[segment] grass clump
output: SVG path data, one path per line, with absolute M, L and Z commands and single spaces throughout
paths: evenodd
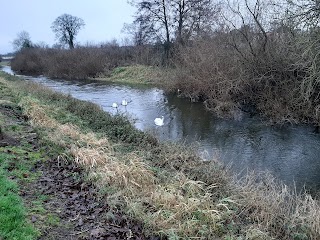
M 15 239 L 19 240 L 34 239 L 36 238 L 38 234 L 36 230 L 30 224 L 25 221 L 26 215 L 25 209 L 23 207 L 21 200 L 17 194 L 18 193 L 12 193 L 9 189 L 5 189 L 8 190 L 4 192 L 2 188 L 1 191 L 4 195 L 0 199 L 0 236 L 6 239 Z M 1 185 L 5 185 L 5 187 L 8 187 L 8 183 L 2 179 L 0 181 Z
M 21 163 L 17 166 L 15 166 L 15 171 L 8 172 L 8 168 L 9 170 L 15 162 L 19 162 L 18 158 L 23 158 L 26 152 L 19 149 L 12 149 L 1 147 L 0 150 L 0 238 L 9 239 L 25 240 L 26 239 L 35 239 L 39 234 L 37 230 L 27 221 L 27 212 L 22 201 L 21 197 L 19 195 L 19 188 L 17 182 L 13 180 L 10 180 L 10 178 L 24 179 L 30 177 L 27 165 L 29 163 Z
M 117 67 L 111 71 L 111 73 L 106 76 L 102 75 L 95 79 L 114 82 L 120 83 L 141 84 L 158 84 L 163 81 L 164 75 L 165 74 L 164 69 L 157 68 L 157 67 L 141 65 L 130 65 L 132 66 Z

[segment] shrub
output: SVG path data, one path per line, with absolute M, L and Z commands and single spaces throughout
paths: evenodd
M 175 61 L 177 71 L 174 77 L 176 89 L 184 96 L 189 98 L 193 101 L 203 101 L 208 109 L 225 116 L 237 116 L 239 108 L 253 112 L 259 112 L 277 122 L 317 121 L 317 111 L 319 104 L 316 96 L 307 97 L 304 90 L 306 83 L 314 81 L 308 77 L 309 73 L 308 68 L 315 69 L 306 63 L 315 61 L 303 59 L 304 46 L 298 46 L 296 38 L 286 32 L 270 34 L 264 51 L 260 51 L 259 43 L 253 41 L 251 48 L 240 39 L 234 38 L 231 33 L 224 33 L 220 32 L 208 39 L 195 41 L 190 45 L 180 48 Z M 307 85 L 312 87 L 311 92 L 315 95 L 318 84 L 312 84 Z M 230 37 L 237 43 L 231 43 Z
M 126 66 L 134 63 L 159 64 L 161 58 L 156 56 L 161 54 L 158 48 L 150 46 L 140 47 L 125 47 L 105 45 L 98 47 L 90 46 L 67 50 L 63 49 L 54 49 L 34 48 L 24 49 L 17 53 L 17 54 L 11 65 L 13 70 L 20 73 L 29 74 L 41 74 L 53 78 L 76 79 L 83 79 L 95 77 L 101 74 L 110 74 L 111 70 L 119 66 Z

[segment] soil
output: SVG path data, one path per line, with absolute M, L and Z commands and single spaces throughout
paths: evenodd
M 6 126 L 12 124 L 12 120 L 15 123 L 21 123 L 22 114 L 19 114 L 18 109 L 18 107 L 13 107 L 9 101 L 7 101 L 0 104 L 0 114 L 5 117 Z M 16 138 L 9 135 L 5 133 L 2 126 L 0 124 L 0 147 L 11 146 L 15 146 L 19 144 L 19 140 Z
M 45 203 L 45 207 L 49 212 L 57 214 L 60 220 L 58 226 L 45 230 L 40 239 L 134 239 L 157 239 L 156 237 L 152 238 L 147 238 L 142 232 L 142 224 L 129 218 L 119 209 L 111 209 L 105 202 L 104 198 L 98 194 L 98 189 L 91 183 L 84 181 L 83 176 L 84 170 L 67 161 L 60 161 L 57 159 L 51 159 L 43 163 L 39 162 L 34 169 L 42 172 L 42 176 L 35 182 L 31 184 L 21 192 L 24 198 L 32 200 L 36 192 L 51 197 Z M 32 221 L 37 221 L 36 216 L 31 216 Z
M 152 237 L 146 237 L 143 232 L 143 225 L 139 222 L 134 220 L 128 216 L 121 210 L 121 205 L 116 208 L 111 208 L 106 202 L 106 196 L 101 195 L 94 184 L 85 179 L 86 174 L 85 170 L 69 161 L 56 157 L 45 156 L 47 160 L 39 160 L 37 164 L 33 167 L 32 171 L 40 174 L 39 178 L 34 181 L 23 183 L 20 193 L 27 208 L 32 208 L 35 201 L 39 200 L 39 196 L 45 196 L 44 205 L 45 212 L 41 214 L 37 213 L 28 215 L 31 222 L 41 231 L 41 235 L 39 239 L 62 239 L 66 240 L 81 239 L 107 239 L 111 240 L 122 239 L 149 239 L 156 240 L 161 238 L 156 236 Z M 16 124 L 22 125 L 24 129 L 22 134 L 4 132 L 3 127 L 0 132 L 0 146 L 18 146 L 22 142 L 27 142 L 32 145 L 29 151 L 38 151 L 40 147 L 45 147 L 39 141 L 37 133 L 31 126 L 27 124 L 26 119 L 18 108 L 0 105 L 0 113 L 5 119 L 5 125 Z
M 19 144 L 19 140 L 18 142 L 15 138 L 9 136 L 2 131 L 1 126 L 0 127 L 0 147 L 10 146 L 14 146 Z

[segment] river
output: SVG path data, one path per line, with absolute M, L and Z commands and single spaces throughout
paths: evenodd
M 268 171 L 277 178 L 291 186 L 295 185 L 299 190 L 304 185 L 314 191 L 320 191 L 320 134 L 314 133 L 312 126 L 302 125 L 294 125 L 274 126 L 266 124 L 258 117 L 252 117 L 244 115 L 238 120 L 217 118 L 206 110 L 201 103 L 192 103 L 186 99 L 179 98 L 173 95 L 167 95 L 160 89 L 154 87 L 125 85 L 94 81 L 77 81 L 55 80 L 42 77 L 21 76 L 26 80 L 36 82 L 63 93 L 69 94 L 78 99 L 91 101 L 101 106 L 104 110 L 113 114 L 120 113 L 128 116 L 136 127 L 146 132 L 150 132 L 163 141 L 181 141 L 188 144 L 197 142 L 201 156 L 207 160 L 217 159 L 237 173 L 253 170 L 257 172 L 262 171 Z M 154 124 L 154 118 L 164 116 L 164 126 L 159 127 Z M 13 74 L 9 66 L 1 69 L 8 73 Z M 123 98 L 129 102 L 127 106 L 120 105 Z M 118 103 L 118 108 L 111 107 L 114 102 Z

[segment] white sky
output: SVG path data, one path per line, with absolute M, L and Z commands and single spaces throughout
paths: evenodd
M 83 44 L 87 42 L 97 43 L 116 39 L 121 41 L 126 35 L 121 32 L 124 23 L 131 23 L 133 20 L 132 16 L 134 15 L 135 9 L 127 3 L 127 0 L 0 0 L 0 54 L 4 54 L 13 51 L 12 42 L 20 31 L 27 31 L 30 35 L 32 43 L 43 41 L 50 45 L 56 42 L 55 36 L 50 27 L 53 21 L 59 16 L 66 13 L 83 19 L 86 25 L 77 36 L 76 41 Z

